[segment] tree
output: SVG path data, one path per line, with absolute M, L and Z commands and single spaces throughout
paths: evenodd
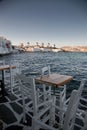
M 44 47 L 44 43 L 42 43 L 42 47 Z
M 36 43 L 37 47 L 39 44 L 37 41 Z
M 27 42 L 27 45 L 30 46 L 30 42 Z
M 56 48 L 56 45 L 54 43 L 53 47 Z
M 50 47 L 50 43 L 48 43 L 48 47 Z

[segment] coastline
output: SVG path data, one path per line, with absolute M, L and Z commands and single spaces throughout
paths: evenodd
M 87 52 L 87 46 L 65 46 L 61 48 L 63 50 L 61 51 L 68 52 Z
M 42 47 L 40 45 L 36 46 L 17 46 L 13 48 L 19 48 L 19 50 L 23 50 L 25 52 L 56 52 L 54 53 L 61 52 L 87 52 L 87 46 L 66 46 L 58 48 L 56 47 L 57 48 L 49 47 Z

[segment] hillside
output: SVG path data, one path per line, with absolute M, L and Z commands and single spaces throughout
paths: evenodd
M 63 46 L 65 47 L 61 47 L 61 50 L 65 52 L 87 52 L 87 46 Z

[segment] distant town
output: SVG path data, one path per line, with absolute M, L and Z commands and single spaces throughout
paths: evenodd
M 55 46 L 57 45 L 49 43 L 46 45 L 44 44 L 46 43 L 41 43 L 41 44 L 37 42 L 33 45 L 32 46 L 30 42 L 25 43 L 27 44 L 25 45 L 24 43 L 20 43 L 17 45 L 13 45 L 11 41 L 6 39 L 5 37 L 0 37 L 0 55 L 8 54 L 12 53 L 23 52 L 62 52 L 60 51 L 65 52 L 87 52 L 87 46 L 67 46 L 61 47 L 59 48 Z
M 44 43 L 40 44 L 39 44 L 37 41 L 35 45 L 31 45 L 30 42 L 26 42 L 28 43 L 25 45 L 22 43 L 21 43 L 17 46 L 15 46 L 22 50 L 28 52 L 33 52 L 37 51 L 44 52 L 57 52 L 61 51 L 66 52 L 87 52 L 87 46 L 66 46 L 58 48 L 57 48 L 55 44 L 54 43 L 52 47 L 51 43 L 48 43 L 47 47 Z

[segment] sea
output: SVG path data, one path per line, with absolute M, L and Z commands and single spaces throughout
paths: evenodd
M 61 74 L 69 75 L 73 76 L 73 80 L 67 85 L 68 93 L 69 93 L 75 88 L 77 89 L 82 79 L 86 80 L 87 81 L 87 53 L 79 52 L 56 52 L 58 53 L 50 52 L 24 52 L 22 53 L 13 54 L 2 56 L 1 55 L 0 60 L 4 59 L 7 64 L 11 63 L 12 64 L 19 63 L 22 73 L 24 73 L 28 76 L 33 76 L 33 77 L 37 76 L 41 74 L 41 69 L 42 67 L 50 65 L 51 72 L 53 72 Z M 86 88 L 87 86 L 87 82 L 86 83 Z

